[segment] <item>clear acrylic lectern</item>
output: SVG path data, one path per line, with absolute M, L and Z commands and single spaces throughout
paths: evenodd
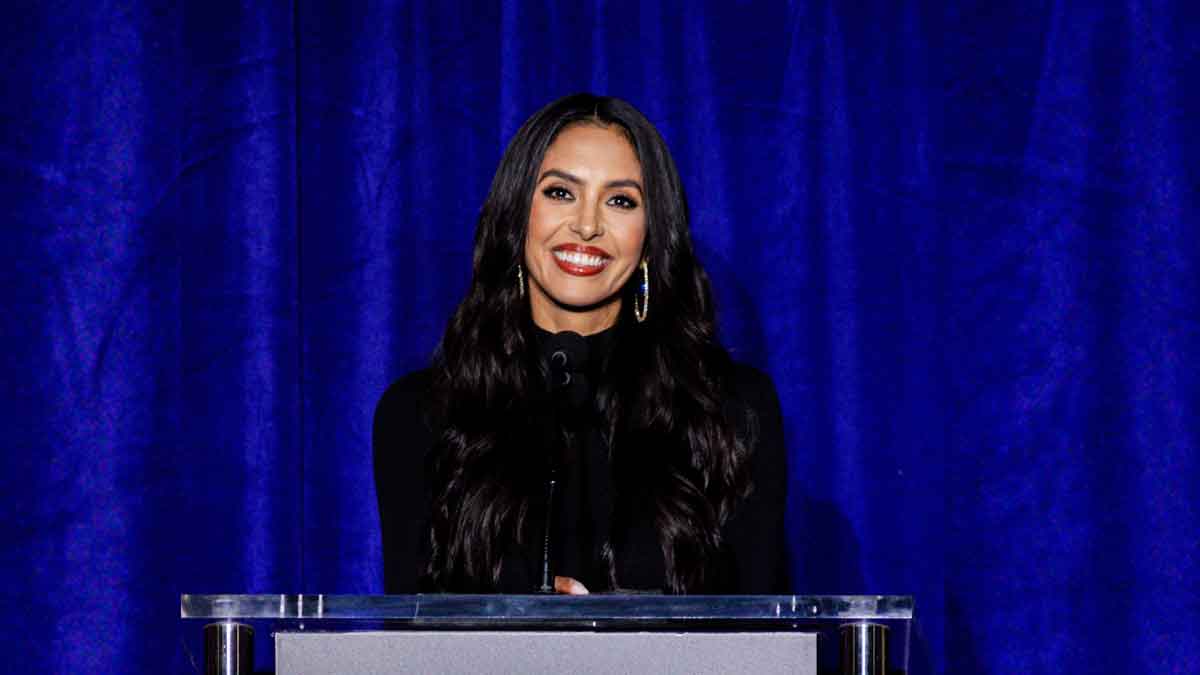
M 727 672 L 878 675 L 907 672 L 913 601 L 910 596 L 840 596 L 498 595 L 437 594 L 401 596 L 321 595 L 184 595 L 181 599 L 181 618 L 204 623 L 206 671 L 215 675 L 240 675 L 253 672 L 253 630 L 268 631 L 274 638 L 274 665 L 277 675 L 340 673 L 532 673 L 536 672 L 609 673 L 723 673 Z

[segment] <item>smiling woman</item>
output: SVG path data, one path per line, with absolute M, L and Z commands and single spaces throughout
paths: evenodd
M 531 312 L 534 323 L 549 332 L 568 330 L 585 335 L 592 335 L 615 324 L 622 301 L 620 291 L 642 259 L 647 220 L 642 205 L 641 166 L 627 135 L 619 127 L 588 122 L 577 123 L 561 132 L 545 153 L 531 205 L 526 237 L 524 263 L 529 271 Z
M 788 591 L 783 521 L 786 494 L 786 461 L 778 402 L 769 377 L 732 361 L 717 341 L 709 281 L 693 252 L 683 189 L 664 141 L 641 113 L 620 99 L 580 94 L 555 101 L 533 115 L 518 131 L 500 162 L 476 229 L 472 284 L 447 327 L 431 368 L 411 374 L 389 387 L 376 410 L 373 440 L 387 591 L 534 592 L 642 591 L 756 593 Z

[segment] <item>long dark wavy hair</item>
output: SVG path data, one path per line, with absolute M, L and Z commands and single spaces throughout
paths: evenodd
M 625 133 L 641 164 L 646 212 L 645 257 L 650 263 L 651 308 L 646 322 L 635 322 L 631 309 L 641 275 L 635 273 L 622 291 L 624 299 L 596 403 L 604 421 L 614 480 L 613 528 L 603 549 L 611 588 L 619 587 L 616 559 L 621 555 L 621 528 L 627 527 L 637 503 L 652 511 L 665 563 L 667 592 L 701 592 L 713 586 L 723 547 L 721 527 L 751 489 L 746 459 L 752 439 L 739 437 L 725 405 L 730 359 L 715 339 L 715 319 L 708 277 L 694 256 L 684 192 L 671 156 L 656 129 L 634 106 L 615 98 L 576 93 L 548 104 L 525 122 L 504 152 L 480 215 L 474 241 L 473 276 L 468 293 L 451 318 L 434 361 L 433 410 L 441 432 L 431 455 L 433 502 L 426 587 L 459 592 L 488 591 L 499 582 L 503 554 L 512 542 L 523 542 L 528 518 L 544 496 L 545 454 L 529 426 L 545 406 L 544 375 L 529 307 L 518 286 L 533 191 L 544 154 L 560 132 L 574 124 L 608 125 Z

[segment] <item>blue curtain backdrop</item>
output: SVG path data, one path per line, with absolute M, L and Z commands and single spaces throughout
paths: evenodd
M 17 672 L 191 672 L 196 627 L 177 620 L 180 592 L 380 592 L 381 568 L 368 438 L 373 405 L 389 381 L 425 364 L 467 283 L 473 222 L 504 145 L 524 117 L 552 98 L 582 89 L 622 96 L 644 110 L 671 144 L 689 193 L 698 247 L 717 287 L 723 339 L 738 357 L 773 374 L 786 412 L 791 461 L 790 531 L 798 593 L 913 593 L 919 612 L 912 672 L 1197 672 L 1200 668 L 1200 448 L 1200 203 L 1200 14 L 1190 2 L 741 2 L 669 3 L 435 2 L 20 2 L 0 25 L 0 191 L 5 225 L 0 273 L 0 421 L 4 422 L 1 629 Z

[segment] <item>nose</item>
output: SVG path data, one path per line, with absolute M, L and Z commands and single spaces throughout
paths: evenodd
M 598 210 L 594 210 L 586 206 L 582 206 L 578 215 L 573 221 L 571 225 L 571 230 L 579 236 L 583 241 L 589 241 L 603 235 L 604 231 L 603 221 Z

